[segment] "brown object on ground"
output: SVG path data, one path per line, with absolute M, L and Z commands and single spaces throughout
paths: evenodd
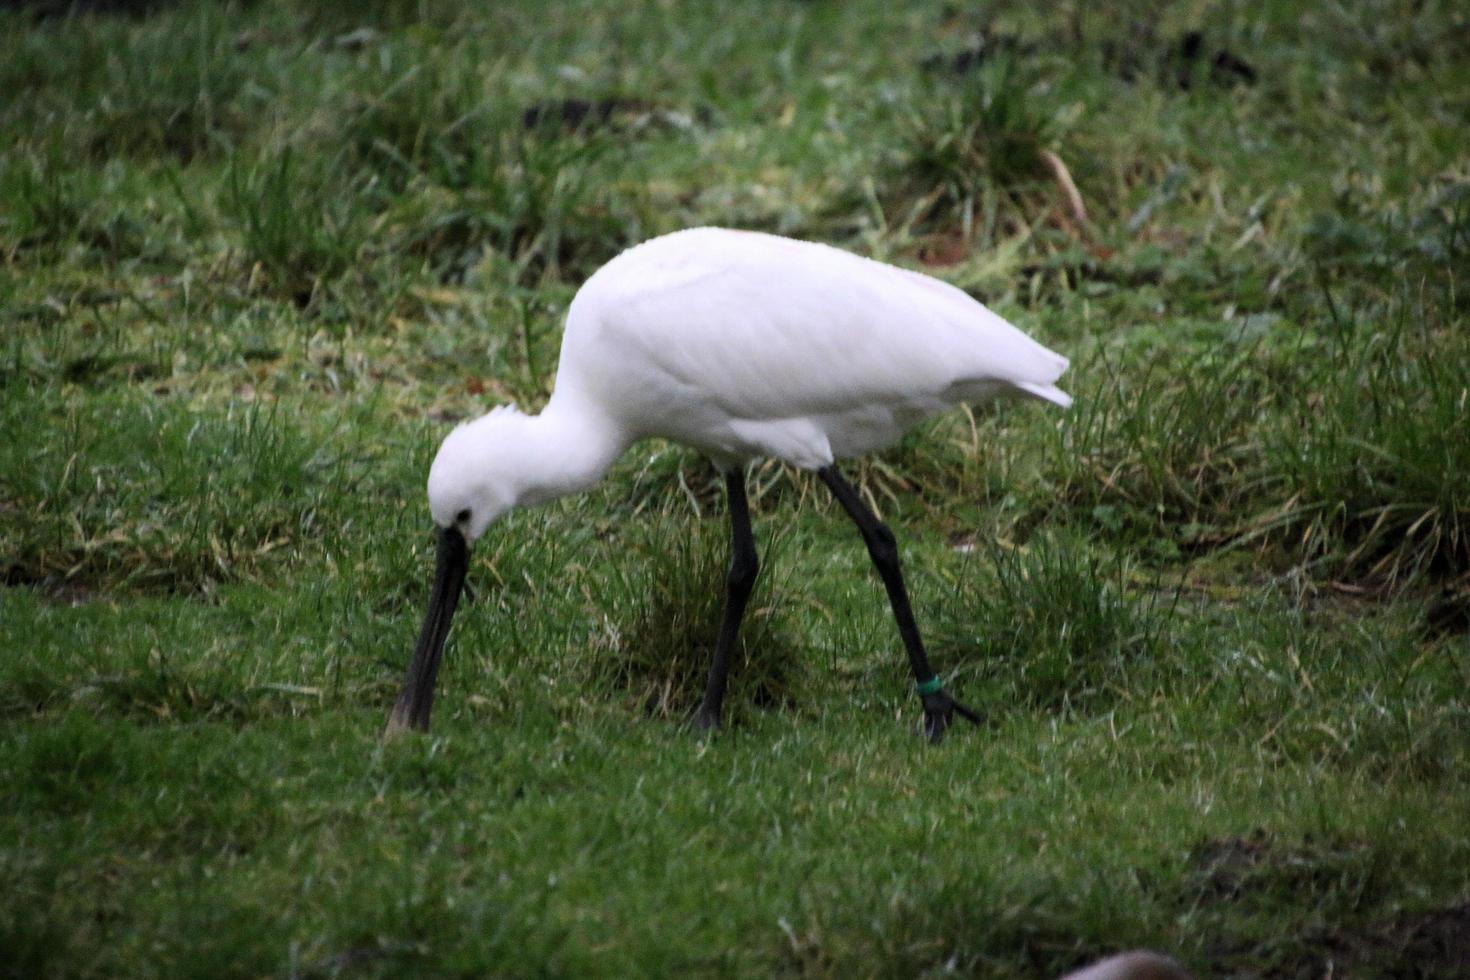
M 1042 161 L 1062 192 L 1073 219 L 1080 224 L 1088 223 L 1088 217 L 1084 202 L 1065 164 L 1058 155 L 1050 150 L 1042 150 L 1038 153 Z

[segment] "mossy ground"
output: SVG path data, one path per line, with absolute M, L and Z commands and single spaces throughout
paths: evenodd
M 0 886 L 0 969 L 13 976 L 1052 975 L 1106 952 L 1143 945 L 1173 952 L 1202 976 L 1464 976 L 1470 880 L 1470 332 L 1465 307 L 1470 250 L 1470 23 L 1454 3 L 994 5 L 840 3 L 267 3 L 155 3 L 145 13 L 54 16 L 59 4 L 0 11 L 0 516 Z M 764 569 L 726 733 L 704 742 L 682 729 L 716 623 L 725 538 L 720 485 L 699 458 L 670 444 L 640 444 L 595 492 L 505 520 L 479 546 L 444 671 L 432 737 L 378 741 L 428 591 L 432 545 L 422 479 L 447 424 L 501 400 L 536 408 L 551 390 L 564 308 L 584 275 L 630 242 L 697 223 L 763 229 L 830 242 L 946 277 L 1071 358 L 1072 411 L 1019 403 L 946 416 L 851 471 L 899 535 L 921 624 L 952 687 L 989 721 L 927 747 L 892 623 L 858 538 L 816 480 L 764 465 L 750 477 Z M 1085 220 L 1046 155 L 1069 170 Z

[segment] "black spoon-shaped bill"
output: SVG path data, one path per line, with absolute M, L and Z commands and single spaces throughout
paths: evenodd
M 408 730 L 428 731 L 437 674 L 450 627 L 466 578 L 469 561 L 469 546 L 460 530 L 454 526 L 441 530 L 438 542 L 435 579 L 428 607 L 402 689 L 388 720 L 385 736 Z

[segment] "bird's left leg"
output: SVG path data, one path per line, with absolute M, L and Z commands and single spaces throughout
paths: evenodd
M 890 529 L 882 523 L 835 467 L 831 465 L 819 470 L 818 474 L 860 530 L 872 560 L 884 583 L 903 643 L 908 654 L 915 681 L 925 709 L 925 730 L 931 741 L 939 742 L 956 712 L 977 726 L 982 720 L 977 713 L 953 698 L 944 690 L 929 663 L 913 614 L 902 576 L 896 539 Z
M 738 637 L 739 627 L 759 570 L 759 563 L 750 521 L 743 468 L 726 472 L 727 496 L 731 522 L 731 559 L 727 577 L 727 596 L 705 696 L 694 718 L 694 727 L 706 731 L 719 729 L 732 652 Z

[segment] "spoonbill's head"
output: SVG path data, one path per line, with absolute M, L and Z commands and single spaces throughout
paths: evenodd
M 529 446 L 528 418 L 508 405 L 455 428 L 443 441 L 431 467 L 428 480 L 428 494 L 431 514 L 435 523 L 441 530 L 455 529 L 472 545 L 495 520 L 520 501 Z
M 429 510 L 438 529 L 436 571 L 430 601 L 402 691 L 388 720 L 387 735 L 409 729 L 428 730 L 437 673 L 451 624 L 468 572 L 470 547 L 496 518 L 521 501 L 523 472 L 528 446 L 527 417 L 512 408 L 503 408 L 456 428 L 444 440 L 432 465 L 428 481 Z

